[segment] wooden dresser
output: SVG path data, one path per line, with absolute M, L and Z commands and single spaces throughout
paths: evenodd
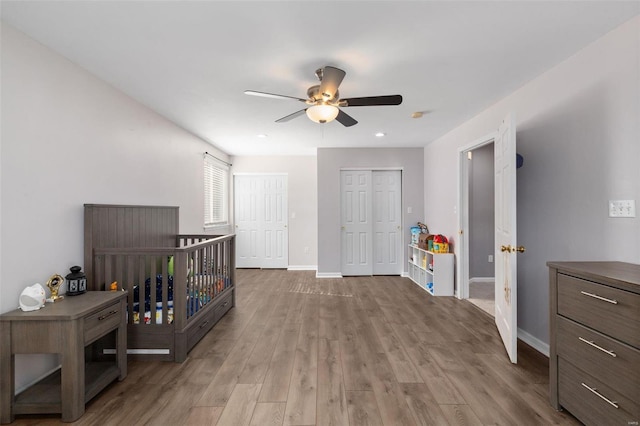
M 558 410 L 563 408 L 587 425 L 638 425 L 640 420 L 640 265 L 618 262 L 548 262 L 550 291 L 550 401 L 552 406 Z
M 91 291 L 81 295 L 65 297 L 62 301 L 47 304 L 40 310 L 28 312 L 17 310 L 0 315 L 0 423 L 11 423 L 17 414 L 61 413 L 62 422 L 74 422 L 84 413 L 85 403 L 116 379 L 122 380 L 127 376 L 126 333 L 126 292 Z M 31 353 L 59 353 L 61 368 L 24 391 L 15 396 L 15 354 L 26 354 Z M 93 344 L 101 338 L 112 339 L 116 347 L 116 355 L 105 356 L 94 351 Z

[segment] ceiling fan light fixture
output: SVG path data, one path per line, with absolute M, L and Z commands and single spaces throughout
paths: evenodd
M 338 108 L 332 105 L 323 104 L 319 104 L 307 108 L 306 113 L 309 119 L 317 123 L 327 123 L 334 120 L 337 116 L 339 112 Z

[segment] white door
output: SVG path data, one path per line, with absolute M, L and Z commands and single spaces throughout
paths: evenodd
M 372 175 L 373 187 L 373 275 L 399 275 L 403 272 L 402 221 L 401 176 L 401 170 L 391 170 L 389 171 L 373 171 Z
M 499 127 L 494 147 L 495 203 L 495 321 L 507 352 L 513 364 L 517 362 L 517 276 L 516 243 L 516 130 L 513 115 L 509 114 Z
M 264 213 L 263 228 L 264 254 L 262 268 L 288 268 L 288 243 L 287 220 L 287 176 L 279 175 L 277 176 L 267 176 L 262 179 L 264 199 L 263 205 Z
M 237 239 L 236 250 L 236 266 L 242 268 L 288 268 L 287 192 L 287 175 L 235 175 L 234 180 L 234 213 Z
M 234 176 L 234 221 L 236 228 L 236 266 L 241 268 L 256 267 L 260 267 L 261 261 L 258 238 L 261 233 L 261 226 L 258 216 L 259 189 L 257 180 L 251 176 Z
M 371 173 L 370 169 L 360 171 L 341 171 L 341 221 L 342 225 L 341 234 L 341 263 L 342 275 L 372 275 L 373 271 L 372 262 L 372 243 L 371 239 L 372 229 Z

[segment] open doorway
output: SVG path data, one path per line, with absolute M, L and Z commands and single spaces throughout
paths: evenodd
M 460 213 L 459 218 L 460 240 L 457 248 L 458 260 L 456 295 L 459 299 L 467 299 L 491 316 L 495 316 L 495 160 L 494 143 L 496 135 L 491 134 L 464 147 L 459 150 L 459 199 Z
M 495 316 L 495 303 L 494 250 L 495 230 L 494 157 L 494 143 L 490 142 L 486 144 L 468 151 L 466 155 L 468 203 L 468 271 L 468 300 L 475 305 L 492 316 Z

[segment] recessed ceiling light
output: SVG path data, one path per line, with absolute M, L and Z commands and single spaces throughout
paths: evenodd
M 265 138 L 269 135 L 263 134 L 258 134 L 257 137 L 260 138 Z
M 382 132 L 378 132 L 374 135 L 377 137 L 384 137 L 385 135 L 386 134 Z

